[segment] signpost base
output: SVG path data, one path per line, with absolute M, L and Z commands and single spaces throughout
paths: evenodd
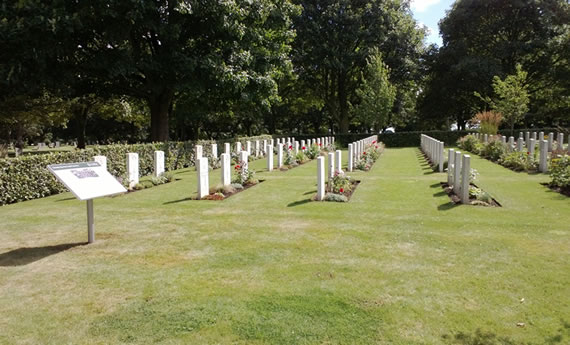
M 88 201 L 87 199 L 87 215 L 88 235 L 88 242 L 89 244 L 94 243 L 95 239 L 94 224 L 93 199 L 89 199 Z

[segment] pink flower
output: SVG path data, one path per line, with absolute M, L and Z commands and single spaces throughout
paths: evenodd
M 373 141 L 372 144 L 376 144 L 377 141 Z

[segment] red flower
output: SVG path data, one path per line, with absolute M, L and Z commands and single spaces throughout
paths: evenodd
M 376 145 L 375 147 L 377 150 L 378 146 L 378 145 Z
M 530 152 L 527 152 L 527 155 L 530 155 Z
M 240 168 L 240 165 L 236 165 L 235 168 L 236 170 Z
M 376 144 L 376 141 L 373 141 L 372 144 Z
M 289 149 L 292 149 L 292 146 L 290 144 Z
M 305 150 L 307 148 L 304 146 L 303 145 L 302 150 Z
M 319 146 L 322 146 L 322 143 L 319 143 Z
M 342 189 L 341 187 L 339 190 L 340 193 L 343 193 L 344 191 L 343 187 Z
M 363 152 L 364 155 L 366 155 L 366 152 Z

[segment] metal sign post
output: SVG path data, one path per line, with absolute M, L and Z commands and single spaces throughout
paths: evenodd
M 93 199 L 99 197 L 123 193 L 127 191 L 108 171 L 97 162 L 83 162 L 79 163 L 71 163 L 52 165 L 48 165 L 48 170 L 74 194 L 78 200 L 86 200 L 87 210 L 88 243 L 94 243 L 95 237 Z

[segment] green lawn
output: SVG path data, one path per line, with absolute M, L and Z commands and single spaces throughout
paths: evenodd
M 249 163 L 265 182 L 221 202 L 189 200 L 196 193 L 196 172 L 188 169 L 177 172 L 178 181 L 131 194 L 95 200 L 96 244 L 86 245 L 85 205 L 68 193 L 0 208 L 0 344 L 115 344 L 120 343 L 211 344 L 570 344 L 570 199 L 541 186 L 549 176 L 516 173 L 475 156 L 471 165 L 481 173 L 476 184 L 492 194 L 504 207 L 452 206 L 439 184 L 447 175 L 430 171 L 417 148 L 387 149 L 371 171 L 351 174 L 362 181 L 348 204 L 309 202 L 316 190 L 316 161 L 285 172 L 264 173 L 265 159 Z M 218 183 L 220 171 L 211 172 L 211 185 Z

